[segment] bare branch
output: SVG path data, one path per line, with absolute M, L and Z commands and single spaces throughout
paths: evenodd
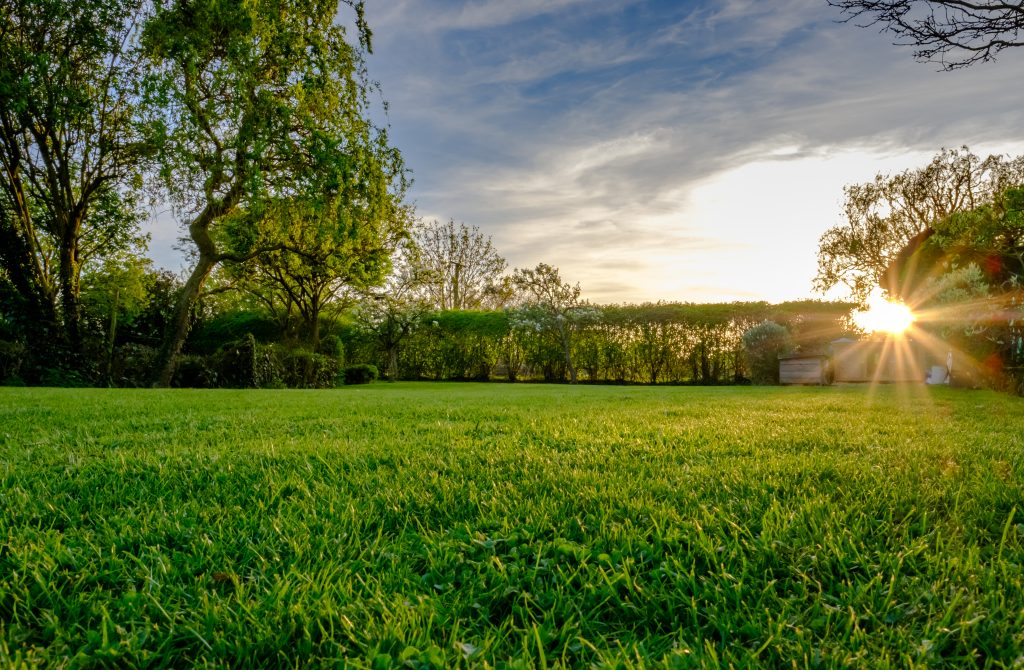
M 976 63 L 995 60 L 997 54 L 1006 48 L 1024 46 L 1024 1 L 914 0 L 827 0 L 830 5 L 841 10 L 845 22 L 852 22 L 861 27 L 880 26 L 882 31 L 892 33 L 896 38 L 895 44 L 917 47 L 913 56 L 918 60 L 937 63 L 945 70 L 959 69 Z

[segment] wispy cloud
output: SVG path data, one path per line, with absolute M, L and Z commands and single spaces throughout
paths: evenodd
M 997 63 L 946 74 L 912 61 L 909 51 L 889 46 L 886 36 L 835 22 L 838 17 L 824 2 L 739 0 L 668 3 L 541 0 L 466 2 L 408 0 L 368 5 L 377 45 L 369 66 L 391 104 L 392 135 L 415 173 L 414 197 L 423 216 L 463 220 L 489 233 L 514 266 L 553 263 L 597 300 L 795 297 L 809 293 L 817 236 L 838 221 L 842 184 L 870 178 L 874 170 L 913 166 L 943 146 L 983 143 L 998 148 L 1022 137 L 1024 110 L 1019 103 L 1019 73 L 1024 53 L 1008 54 Z M 780 265 L 772 258 L 779 252 L 800 256 Z M 775 239 L 788 239 L 785 253 Z
M 593 11 L 576 3 L 473 4 L 449 9 L 434 23 L 415 15 L 386 27 L 394 31 L 389 44 L 414 44 L 410 35 L 423 35 L 424 44 L 387 57 L 382 78 L 395 110 L 394 126 L 419 181 L 415 193 L 422 211 L 463 219 L 491 233 L 514 265 L 552 262 L 581 281 L 593 297 L 626 299 L 627 286 L 638 300 L 676 290 L 711 295 L 716 290 L 698 275 L 738 257 L 756 273 L 779 275 L 801 266 L 772 291 L 794 295 L 808 292 L 816 237 L 838 219 L 841 177 L 834 177 L 827 194 L 803 194 L 801 184 L 772 183 L 768 190 L 783 197 L 765 197 L 763 185 L 729 181 L 743 166 L 788 162 L 803 166 L 844 165 L 843 150 L 875 157 L 879 167 L 895 155 L 912 161 L 943 146 L 1014 139 L 1023 117 L 1016 99 L 1017 62 L 953 73 L 937 73 L 887 45 L 883 36 L 836 23 L 830 9 L 801 0 L 729 0 L 670 7 L 658 13 L 645 4 Z M 719 216 L 694 199 L 717 179 L 730 182 L 739 201 L 756 191 L 773 211 L 762 214 L 800 238 L 805 261 L 768 271 L 756 250 L 767 242 L 746 232 L 751 222 L 728 220 L 738 212 L 719 202 Z M 717 294 L 750 297 L 765 286 L 721 276 Z M 789 203 L 802 199 L 819 203 L 813 212 Z M 769 181 L 787 171 L 767 169 L 756 178 Z M 686 280 L 665 276 L 688 268 L 696 275 Z M 848 176 L 851 181 L 871 177 L 870 166 Z M 799 212 L 802 220 L 786 220 L 786 209 Z M 610 270 L 633 280 L 605 278 Z

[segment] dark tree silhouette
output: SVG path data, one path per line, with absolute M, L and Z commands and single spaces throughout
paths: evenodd
M 976 63 L 994 60 L 996 55 L 1005 48 L 1024 45 L 1024 0 L 828 0 L 829 5 L 841 9 L 846 19 L 863 27 L 881 25 L 882 31 L 893 33 L 897 38 L 896 44 L 918 47 L 913 56 L 919 60 L 939 63 L 946 70 L 960 69 Z

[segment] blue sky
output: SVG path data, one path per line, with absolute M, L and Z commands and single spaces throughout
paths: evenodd
M 1024 109 L 1019 92 L 1024 50 L 1007 50 L 999 61 L 950 73 L 913 61 L 909 48 L 891 46 L 889 36 L 837 22 L 839 15 L 822 0 L 615 1 L 585 0 L 368 0 L 368 18 L 376 37 L 368 71 L 381 84 L 393 141 L 402 151 L 415 181 L 410 197 L 424 219 L 453 219 L 481 228 L 513 266 L 555 265 L 596 302 L 778 300 L 810 297 L 817 238 L 839 221 L 843 185 L 870 179 L 875 173 L 921 166 L 940 148 L 968 144 L 978 152 L 1024 153 Z M 154 254 L 159 262 L 171 233 L 161 232 L 154 241 Z

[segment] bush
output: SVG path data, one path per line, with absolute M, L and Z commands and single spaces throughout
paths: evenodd
M 26 349 L 23 343 L 16 341 L 0 340 L 0 379 L 4 379 L 18 377 L 22 361 L 26 353 Z
M 791 342 L 788 330 L 784 327 L 772 321 L 765 321 L 748 329 L 742 336 L 744 351 L 751 378 L 754 384 L 779 384 L 779 356 L 788 352 L 791 348 Z
M 342 371 L 342 377 L 345 385 L 367 384 L 379 378 L 379 372 L 376 366 L 368 364 L 357 364 L 345 367 Z
M 45 368 L 40 379 L 40 385 L 47 387 L 81 388 L 89 386 L 88 382 L 82 376 L 79 372 L 60 368 Z
M 183 355 L 179 357 L 172 382 L 172 386 L 182 388 L 215 388 L 219 386 L 220 377 L 217 371 L 215 363 L 210 357 L 198 355 Z
M 339 366 L 336 358 L 299 349 L 295 349 L 287 352 L 280 356 L 280 380 L 290 388 L 330 388 L 334 386 L 339 372 Z
M 259 342 L 269 342 L 281 337 L 280 327 L 275 320 L 259 312 L 243 311 L 235 311 L 217 315 L 210 320 L 201 324 L 189 338 L 190 350 L 206 353 L 212 353 L 234 345 L 250 336 Z
M 325 355 L 330 356 L 339 360 L 343 360 L 344 356 L 344 346 L 340 337 L 332 334 L 321 338 L 318 349 L 318 353 Z
M 217 351 L 215 365 L 217 370 L 218 386 L 232 388 L 255 388 L 260 386 L 257 344 L 254 336 L 250 333 L 239 340 L 223 346 Z
M 115 352 L 111 372 L 111 378 L 113 385 L 121 387 L 145 387 L 150 385 L 158 356 L 158 350 L 153 347 L 132 343 L 128 343 L 118 348 Z

